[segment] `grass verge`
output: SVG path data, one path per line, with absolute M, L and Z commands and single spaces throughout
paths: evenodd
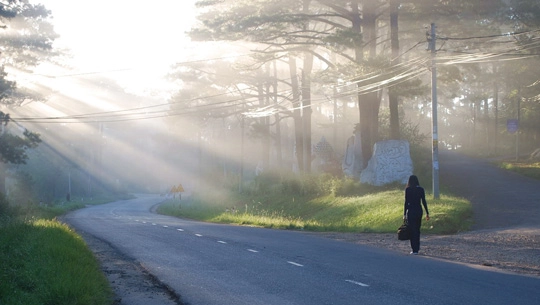
M 500 162 L 499 165 L 501 168 L 515 172 L 528 177 L 540 180 L 540 162 L 513 161 L 506 161 L 504 162 Z
M 106 278 L 101 271 L 98 263 L 82 239 L 68 227 L 54 220 L 39 219 L 30 221 L 5 221 L 0 228 L 0 304 L 25 305 L 81 305 L 112 304 L 112 291 Z
M 0 192 L 0 304 L 20 305 L 108 305 L 113 303 L 113 294 L 108 282 L 94 256 L 81 237 L 65 225 L 54 218 L 70 211 L 84 207 L 89 204 L 100 204 L 116 200 L 131 198 L 132 196 L 99 197 L 92 200 L 63 202 L 52 206 L 31 204 L 21 205 L 10 205 Z
M 354 196 L 337 196 L 333 195 L 313 196 L 299 196 L 287 195 L 282 193 L 250 195 L 224 192 L 207 192 L 195 195 L 188 201 L 171 200 L 161 205 L 158 209 L 158 213 L 210 222 L 257 226 L 269 228 L 317 231 L 386 233 L 395 232 L 401 223 L 403 214 L 403 189 L 394 189 Z M 470 204 L 467 200 L 456 197 L 443 195 L 437 200 L 427 198 L 431 221 L 423 221 L 422 228 L 423 233 L 442 234 L 450 234 L 468 230 L 472 222 L 472 209 Z

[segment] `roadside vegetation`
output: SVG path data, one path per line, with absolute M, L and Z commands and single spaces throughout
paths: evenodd
M 403 185 L 394 185 L 382 187 L 367 186 L 348 179 L 333 178 L 329 176 L 307 176 L 300 178 L 282 176 L 275 174 L 262 174 L 246 191 L 239 193 L 232 188 L 228 190 L 204 190 L 204 192 L 197 192 L 188 200 L 171 199 L 159 207 L 158 213 L 211 222 L 256 226 L 269 228 L 316 231 L 353 232 L 395 232 L 402 221 L 403 213 Z M 449 234 L 469 230 L 472 218 L 472 210 L 469 202 L 462 198 L 443 194 L 440 199 L 435 200 L 427 193 L 427 198 L 431 221 L 423 221 L 423 232 L 435 234 Z
M 112 198 L 102 198 L 84 202 L 80 201 L 63 202 L 52 206 L 31 204 L 21 205 L 10 205 L 0 192 L 0 304 L 21 305 L 41 305 L 45 304 L 66 305 L 104 305 L 113 303 L 113 295 L 108 281 L 102 272 L 99 264 L 82 238 L 66 225 L 58 221 L 56 217 L 89 204 L 97 204 L 109 202 Z
M 195 192 L 189 200 L 171 199 L 158 208 L 159 213 L 180 217 L 211 222 L 258 226 L 269 228 L 316 231 L 355 232 L 394 232 L 402 220 L 403 200 L 403 185 L 395 185 L 380 187 L 366 186 L 352 180 L 321 176 L 307 176 L 297 178 L 265 173 L 239 195 L 236 185 L 218 190 L 206 189 L 202 192 Z M 431 214 L 431 220 L 422 224 L 422 233 L 435 234 L 451 234 L 468 230 L 472 222 L 472 207 L 467 200 L 444 191 L 440 199 L 434 200 L 429 192 L 429 178 L 421 178 L 427 193 L 427 199 Z M 540 162 L 526 161 L 506 161 L 498 163 L 498 167 L 540 180 Z M 424 175 L 428 169 L 423 169 Z
M 540 180 L 540 162 L 530 161 L 505 161 L 499 163 L 499 166 L 504 169 L 518 173 L 525 176 Z

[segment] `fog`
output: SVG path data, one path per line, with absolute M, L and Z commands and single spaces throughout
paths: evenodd
M 539 128 L 534 123 L 537 117 L 538 71 L 526 68 L 537 66 L 538 39 L 535 26 L 510 35 L 514 30 L 505 23 L 486 29 L 474 22 L 486 17 L 472 16 L 461 26 L 452 22 L 452 15 L 434 11 L 430 17 L 438 22 L 440 34 L 436 63 L 427 49 L 426 23 L 414 19 L 416 11 L 407 6 L 400 8 L 399 55 L 392 53 L 388 9 L 385 3 L 381 8 L 373 46 L 367 40 L 364 52 L 365 62 L 355 64 L 355 50 L 347 43 L 340 45 L 331 39 L 343 38 L 322 25 L 311 25 L 328 40 L 295 36 L 284 39 L 261 26 L 254 29 L 244 24 L 245 32 L 222 34 L 222 42 L 216 29 L 205 40 L 203 31 L 188 36 L 187 31 L 204 28 L 203 23 L 218 14 L 210 8 L 195 8 L 193 0 L 171 5 L 168 1 L 158 1 L 151 6 L 134 6 L 128 0 L 109 7 L 110 2 L 98 1 L 93 4 L 67 5 L 58 0 L 42 1 L 52 13 L 51 23 L 59 34 L 50 53 L 31 68 L 5 64 L 9 78 L 17 82 L 17 89 L 25 93 L 23 101 L 14 105 L 2 105 L 0 110 L 11 115 L 12 121 L 6 128 L 17 136 L 27 129 L 40 134 L 42 142 L 37 148 L 29 150 L 27 164 L 7 166 L 12 188 L 22 187 L 18 174 L 25 173 L 32 177 L 26 181 L 40 200 L 54 200 L 65 196 L 92 197 L 104 191 L 165 193 L 180 183 L 189 191 L 222 186 L 236 187 L 252 182 L 257 174 L 268 171 L 330 173 L 341 177 L 341 164 L 348 140 L 357 128 L 361 128 L 370 147 L 377 141 L 391 139 L 392 94 L 396 92 L 400 137 L 412 142 L 415 152 L 422 151 L 428 158 L 432 147 L 431 82 L 434 64 L 438 67 L 439 130 L 440 150 L 457 149 L 482 155 L 509 155 L 520 149 L 524 152 L 535 148 Z M 516 146 L 516 135 L 506 130 L 506 120 L 520 116 L 528 130 L 523 129 L 521 148 Z M 332 154 L 329 158 L 319 155 L 315 148 L 322 141 L 329 142 Z M 234 19 L 225 19 L 223 28 L 234 29 Z M 227 1 L 221 9 L 224 14 L 235 6 Z M 468 29 L 471 23 L 483 30 L 482 35 Z M 313 4 L 331 10 L 321 0 Z M 525 38 L 530 40 L 522 45 L 518 41 Z M 312 43 L 308 52 L 302 47 Z M 332 23 L 346 22 L 329 18 Z

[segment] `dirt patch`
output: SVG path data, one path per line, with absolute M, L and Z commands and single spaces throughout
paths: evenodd
M 421 237 L 421 246 L 420 255 L 457 262 L 492 268 L 504 271 L 533 276 L 540 276 L 540 229 L 532 228 L 518 228 L 516 229 L 494 230 L 483 230 L 444 236 L 424 234 Z M 325 237 L 343 241 L 383 248 L 408 254 L 411 250 L 409 242 L 397 240 L 397 234 L 336 233 L 312 233 Z
M 114 305 L 183 305 L 181 299 L 168 286 L 161 282 L 152 275 L 138 262 L 122 254 L 116 249 L 108 243 L 83 232 L 78 232 L 83 238 L 96 257 L 100 264 L 103 272 L 109 281 L 114 294 Z

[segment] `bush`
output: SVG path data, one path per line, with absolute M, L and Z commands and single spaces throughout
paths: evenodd
M 342 197 L 355 196 L 360 194 L 361 185 L 359 181 L 350 178 L 346 178 L 339 180 L 336 184 L 334 194 L 337 197 Z
M 268 192 L 272 190 L 275 186 L 279 184 L 282 178 L 280 173 L 272 171 L 265 171 L 267 172 L 263 172 L 257 176 L 256 176 L 254 181 L 255 183 L 255 191 L 256 191 L 263 194 Z
M 332 193 L 334 188 L 334 182 L 335 178 L 330 174 L 306 174 L 302 175 L 289 172 L 277 173 L 279 172 L 264 172 L 255 178 L 255 188 L 252 188 L 250 194 L 259 194 L 261 195 L 269 193 L 278 192 L 286 194 L 302 196 L 321 195 L 326 195 Z
M 0 217 L 5 216 L 7 216 L 9 213 L 9 202 L 5 196 L 1 191 L 0 193 Z

